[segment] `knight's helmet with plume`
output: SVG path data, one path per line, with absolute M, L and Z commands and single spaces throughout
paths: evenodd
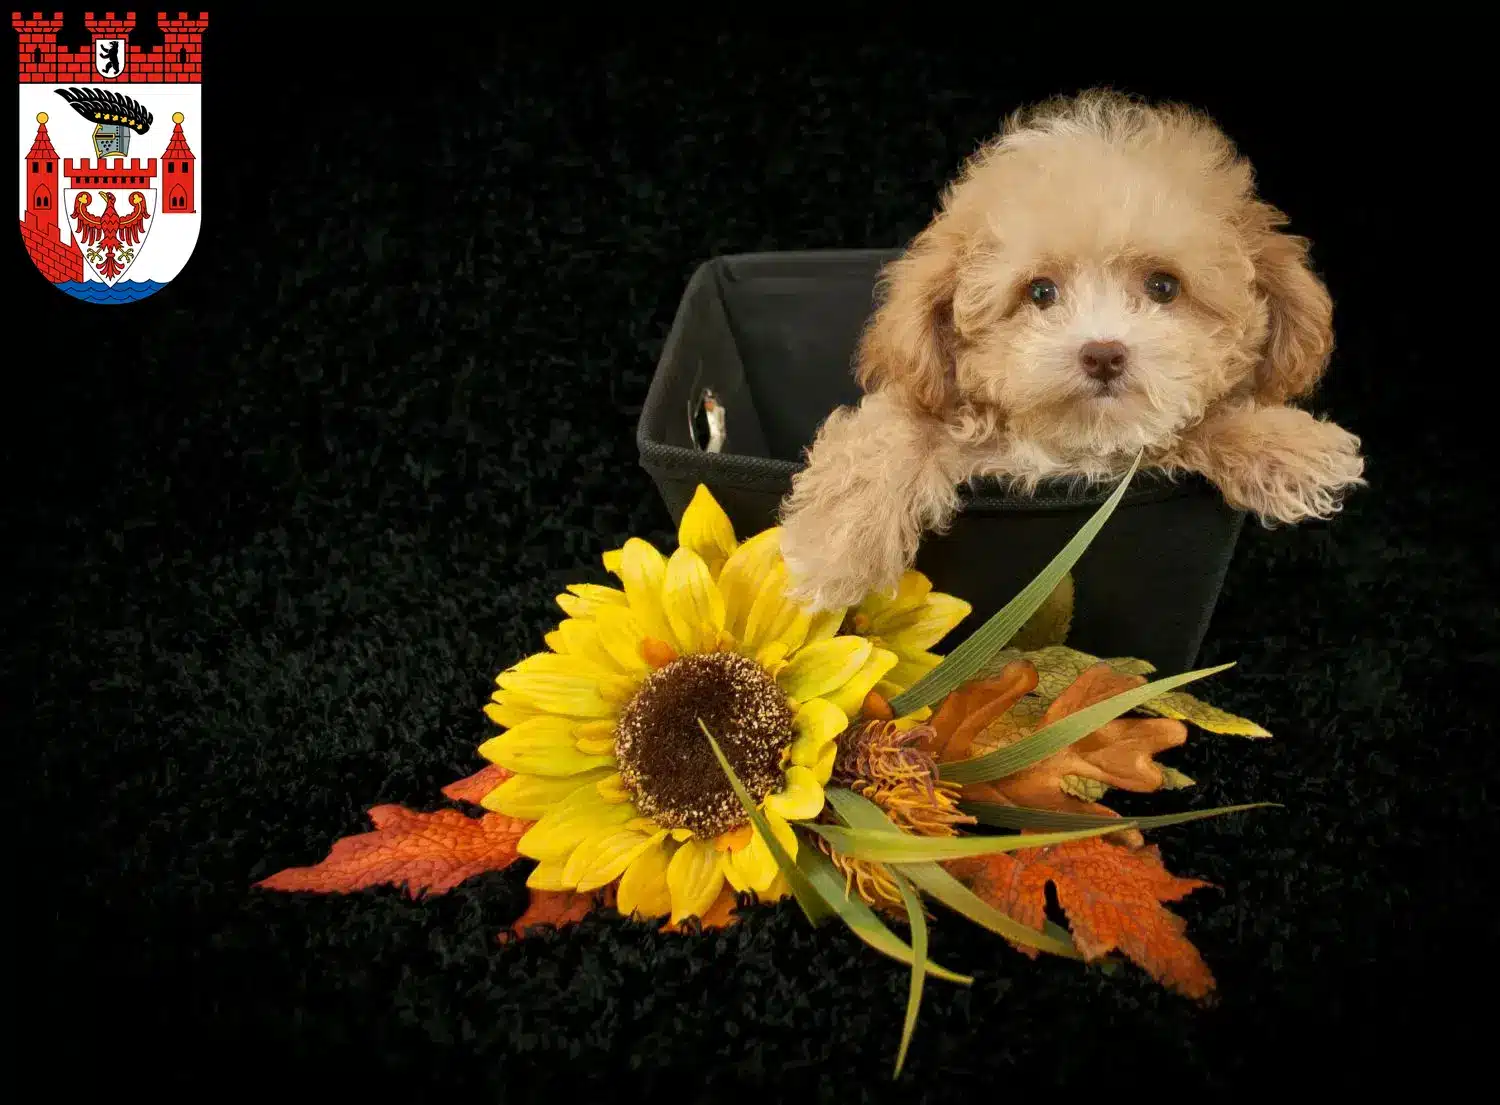
M 153 120 L 152 114 L 141 104 L 132 98 L 108 89 L 83 89 L 75 88 L 58 89 L 57 93 L 82 117 L 95 123 L 93 141 L 97 158 L 128 156 L 131 133 L 146 134 Z

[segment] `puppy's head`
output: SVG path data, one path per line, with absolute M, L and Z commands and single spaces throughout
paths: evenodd
M 1160 445 L 1230 392 L 1278 403 L 1308 392 L 1322 373 L 1332 346 L 1331 303 L 1326 289 L 1308 266 L 1306 241 L 1280 232 L 1285 217 L 1255 197 L 1251 169 L 1212 122 L 1182 107 L 1151 107 L 1116 94 L 1095 92 L 1047 105 L 1011 120 L 1002 136 L 975 155 L 946 194 L 939 215 L 883 276 L 884 298 L 861 342 L 860 381 L 867 391 L 893 387 L 919 409 L 942 418 L 961 408 L 988 410 L 1019 436 L 1067 452 L 1100 455 Z

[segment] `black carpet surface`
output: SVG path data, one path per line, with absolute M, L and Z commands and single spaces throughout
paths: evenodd
M 17 1061 L 69 1086 L 152 1092 L 165 1101 L 309 1088 L 387 1100 L 611 1100 L 643 1089 L 685 1099 L 994 1101 L 1008 1089 L 1220 1091 L 1314 1079 L 1363 1088 L 1408 1064 L 1475 1061 L 1468 1018 L 1449 1002 L 1483 974 L 1495 927 L 1478 903 L 1492 879 L 1471 842 L 1492 840 L 1495 743 L 1487 699 L 1500 675 L 1493 589 L 1500 532 L 1480 460 L 1493 446 L 1457 423 L 1429 332 L 1440 281 L 1395 226 L 1422 174 L 1391 171 L 1388 141 L 1418 109 L 1400 92 L 1323 67 L 1261 68 L 1183 46 L 1125 50 L 1101 28 L 1084 50 L 1046 21 L 954 45 L 926 35 L 679 34 L 506 31 L 474 20 L 349 28 L 303 16 L 300 42 L 270 23 L 222 16 L 207 33 L 203 237 L 178 283 L 134 307 L 84 306 L 44 286 L 15 245 L 17 349 L 5 439 L 5 662 Z M 608 918 L 504 947 L 494 938 L 525 906 L 524 866 L 417 903 L 390 889 L 326 898 L 253 891 L 257 878 L 318 859 L 380 802 L 439 808 L 441 786 L 475 769 L 494 673 L 539 645 L 563 583 L 605 579 L 598 556 L 631 533 L 669 542 L 670 521 L 636 458 L 633 428 L 666 329 L 693 266 L 719 252 L 902 244 L 925 223 L 944 178 L 1020 102 L 1097 83 L 1192 100 L 1215 113 L 1258 165 L 1264 191 L 1308 235 L 1338 302 L 1339 353 L 1314 404 L 1366 439 L 1370 484 L 1332 524 L 1244 532 L 1200 661 L 1239 661 L 1213 688 L 1214 701 L 1267 724 L 1274 742 L 1196 736 L 1169 760 L 1200 784 L 1151 808 L 1269 800 L 1286 808 L 1157 833 L 1172 869 L 1219 885 L 1178 907 L 1221 985 L 1217 1007 L 1197 1009 L 1130 969 L 1108 978 L 1065 961 L 1030 961 L 947 915 L 933 929 L 933 956 L 977 977 L 970 990 L 931 982 L 903 1082 L 890 1083 L 908 976 L 843 933 L 810 933 L 794 906 L 758 911 L 733 931 L 683 939 Z

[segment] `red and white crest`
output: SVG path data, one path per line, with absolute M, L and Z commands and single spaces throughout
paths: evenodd
M 167 286 L 184 268 L 198 240 L 202 199 L 202 38 L 208 24 L 208 13 L 156 14 L 163 45 L 144 48 L 130 41 L 138 26 L 135 13 L 88 14 L 75 28 L 60 14 L 12 13 L 12 24 L 18 35 L 20 108 L 20 230 L 32 263 L 58 290 L 92 303 L 124 303 L 142 299 Z

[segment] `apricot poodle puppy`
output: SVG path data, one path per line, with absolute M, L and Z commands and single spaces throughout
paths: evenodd
M 930 224 L 882 275 L 883 298 L 861 340 L 856 371 L 865 397 L 826 419 L 782 509 L 782 541 L 795 596 L 816 611 L 852 604 L 871 591 L 890 592 L 913 562 L 923 533 L 944 531 L 959 505 L 958 487 L 973 479 L 993 476 L 1026 493 L 1044 478 L 1069 477 L 1092 483 L 1119 478 L 1140 452 L 1144 466 L 1212 480 L 1229 503 L 1270 525 L 1332 516 L 1348 490 L 1364 483 L 1360 439 L 1287 403 L 1310 392 L 1325 370 L 1333 343 L 1329 292 L 1309 267 L 1307 240 L 1282 232 L 1286 216 L 1255 196 L 1252 169 L 1212 121 L 1183 106 L 1152 106 L 1111 92 L 1090 92 L 1013 116 L 1000 136 L 970 159 Z

